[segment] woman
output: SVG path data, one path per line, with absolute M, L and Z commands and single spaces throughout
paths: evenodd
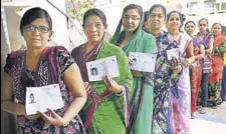
M 175 42 L 170 42 L 168 37 L 170 37 L 168 33 L 164 31 L 162 31 L 162 28 L 165 22 L 166 14 L 166 8 L 160 4 L 155 4 L 150 8 L 149 13 L 149 19 L 148 19 L 150 30 L 149 32 L 156 37 L 156 45 L 158 49 L 158 54 L 156 62 L 156 67 L 154 93 L 154 106 L 152 124 L 152 134 L 166 133 L 170 133 L 169 107 L 169 93 L 171 92 L 171 88 L 176 87 L 178 80 L 178 76 L 182 69 L 182 68 L 177 59 L 174 56 L 170 63 L 167 58 L 167 53 L 166 55 L 167 50 L 170 50 L 177 47 Z
M 155 40 L 153 36 L 146 33 L 141 29 L 142 25 L 143 10 L 141 6 L 133 4 L 130 4 L 123 9 L 122 17 L 114 35 L 112 40 L 111 40 L 113 44 L 115 44 L 124 50 L 124 51 L 128 57 L 130 52 L 152 53 L 156 53 L 157 49 L 155 44 Z M 150 129 L 151 124 L 153 108 L 153 82 L 150 73 L 139 72 L 132 69 L 133 79 L 133 85 L 132 92 L 129 96 L 131 105 L 130 122 L 130 126 L 127 131 L 128 134 L 131 130 L 135 134 L 146 134 L 151 133 L 151 127 Z M 132 59 L 128 58 L 128 62 L 132 65 Z M 123 30 L 122 28 L 123 25 Z
M 62 133 L 60 134 L 69 133 L 85 133 L 82 123 L 77 115 L 80 110 L 86 102 L 86 93 L 81 77 L 79 69 L 67 50 L 63 46 L 48 47 L 48 42 L 52 34 L 52 20 L 48 13 L 43 9 L 38 7 L 28 10 L 23 16 L 20 25 L 20 31 L 25 40 L 27 45 L 27 49 L 15 51 L 8 55 L 4 69 L 9 76 L 5 79 L 8 84 L 5 93 L 5 98 L 2 102 L 2 109 L 10 113 L 17 115 L 18 133 Z M 64 102 L 65 106 L 60 109 L 54 110 L 49 109 L 47 113 L 37 112 L 40 114 L 32 115 L 27 115 L 25 109 L 26 87 L 38 87 L 52 84 L 59 84 L 62 98 Z
M 187 21 L 185 24 L 184 29 L 189 36 L 193 38 L 196 25 L 194 21 Z
M 209 76 L 209 80 L 210 102 L 211 100 L 216 107 L 216 105 L 217 102 L 221 102 L 220 94 L 221 90 L 221 86 L 222 74 L 224 65 L 223 60 L 223 55 L 226 50 L 226 40 L 224 35 L 222 35 L 222 25 L 219 23 L 214 23 L 212 26 L 211 31 L 214 37 L 214 41 L 212 61 L 212 71 Z
M 72 56 L 74 57 L 80 68 L 82 73 L 83 79 L 86 83 L 86 89 L 88 93 L 88 100 L 81 114 L 83 119 L 85 128 L 89 134 L 112 134 L 125 133 L 127 124 L 127 112 L 128 108 L 127 104 L 126 97 L 128 91 L 131 87 L 132 83 L 132 76 L 128 65 L 126 56 L 121 49 L 103 40 L 105 33 L 107 29 L 107 23 L 105 15 L 101 10 L 93 8 L 87 11 L 83 18 L 83 25 L 84 31 L 89 41 L 72 50 Z M 107 57 L 116 55 L 118 65 L 119 73 L 120 77 L 112 79 L 107 76 L 103 77 L 103 81 L 89 82 L 87 73 L 86 64 L 88 62 Z
M 223 56 L 224 62 L 224 67 L 222 75 L 222 86 L 221 95 L 222 101 L 226 101 L 226 51 L 225 51 Z M 226 39 L 226 27 L 226 26 L 222 26 L 222 35 L 224 35 Z
M 190 83 L 187 81 L 190 81 L 189 72 L 189 65 L 195 60 L 193 54 L 193 48 L 192 39 L 186 34 L 180 33 L 180 29 L 183 23 L 182 16 L 178 11 L 171 11 L 167 16 L 166 22 L 166 26 L 170 35 L 170 38 L 177 42 L 177 45 L 180 51 L 180 57 L 179 57 L 183 64 L 183 70 L 180 76 L 179 75 L 179 79 L 177 87 L 178 92 L 178 96 L 172 93 L 170 93 L 170 99 L 169 97 L 170 103 L 170 111 L 171 133 L 175 134 L 178 133 L 183 133 L 187 134 L 189 133 L 190 123 L 189 124 L 190 116 L 190 98 L 191 94 L 190 87 Z
M 203 18 L 199 20 L 198 23 L 199 32 L 195 35 L 193 43 L 196 44 L 202 44 L 204 45 L 205 55 L 203 59 L 201 61 L 200 59 L 201 73 L 201 99 L 202 107 L 200 111 L 201 114 L 205 114 L 207 111 L 208 93 L 208 85 L 209 73 L 210 73 L 212 68 L 211 65 L 212 58 L 213 42 L 213 36 L 208 31 L 208 20 L 204 18 Z
M 222 84 L 221 97 L 222 101 L 226 101 L 226 50 L 224 53 L 224 66 L 222 76 Z
M 202 58 L 204 58 L 205 55 L 204 46 L 203 44 L 199 44 L 195 41 L 196 37 L 196 35 L 194 38 L 195 23 L 192 21 L 187 21 L 185 25 L 185 30 L 190 37 L 193 38 L 193 51 L 195 59 L 195 60 L 190 67 L 191 91 L 191 118 L 194 119 L 195 117 L 194 112 L 195 114 L 196 109 L 196 105 L 198 96 L 199 90 L 201 79 L 201 70 L 200 65 L 199 63 Z
M 143 19 L 144 17 L 143 23 L 142 30 L 148 33 L 149 32 L 148 19 L 148 11 L 146 11 L 145 10 L 144 15 Z

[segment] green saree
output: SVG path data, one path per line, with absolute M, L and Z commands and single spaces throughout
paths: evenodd
M 150 134 L 151 132 L 151 127 L 153 108 L 153 78 L 151 77 L 151 73 L 145 73 L 143 72 L 144 77 L 137 77 L 133 76 L 133 83 L 132 92 L 129 93 L 129 98 L 131 107 L 130 110 L 130 125 L 127 129 L 127 133 L 130 133 L 131 131 L 135 134 Z M 130 39 L 128 43 L 125 47 L 122 48 L 127 56 L 128 56 L 129 52 L 133 52 L 152 53 L 157 53 L 156 41 L 155 40 L 154 36 L 151 35 L 146 33 L 139 28 L 138 29 Z M 123 32 L 120 32 L 121 26 L 120 27 L 121 23 L 119 25 L 115 33 L 115 34 L 111 40 L 111 43 L 116 44 L 120 38 L 123 34 Z M 139 108 L 139 110 L 134 112 L 133 108 Z
M 86 130 L 88 134 L 125 134 L 126 128 L 126 108 L 128 108 L 125 101 L 126 96 L 125 93 L 123 95 L 110 92 L 103 96 L 102 95 L 106 93 L 106 89 L 104 85 L 103 81 L 98 81 L 94 82 L 90 82 L 93 90 L 98 99 L 89 99 L 90 94 L 89 93 L 87 102 L 83 108 L 82 112 L 80 114 L 86 128 L 87 120 L 91 119 L 90 124 L 89 123 Z M 95 55 L 91 61 L 111 56 L 116 56 L 117 58 L 120 77 L 113 78 L 117 83 L 126 87 L 130 90 L 132 85 L 132 76 L 128 65 L 126 56 L 121 49 L 105 41 L 100 44 L 100 48 L 98 51 L 97 55 Z M 86 76 L 83 75 L 85 74 L 83 66 L 86 61 L 81 61 L 83 60 L 85 44 L 76 48 L 72 51 L 72 55 L 75 59 L 82 73 L 84 81 L 88 81 Z M 95 104 L 95 108 L 93 112 L 91 110 L 95 100 L 99 102 Z

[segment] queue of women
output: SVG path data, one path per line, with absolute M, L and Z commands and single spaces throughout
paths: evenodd
M 196 106 L 200 91 L 201 95 L 202 110 L 200 108 L 200 113 L 204 114 L 209 111 L 205 108 L 211 104 L 215 107 L 220 98 L 225 101 L 225 76 L 225 61 L 223 61 L 223 55 L 226 60 L 226 47 L 225 36 L 222 32 L 222 25 L 216 22 L 211 28 L 211 32 L 208 31 L 208 19 L 200 19 L 198 23 L 191 21 L 187 21 L 183 33 L 181 28 L 184 20 L 181 13 L 177 11 L 172 11 L 167 14 L 166 8 L 162 5 L 158 4 L 153 5 L 147 13 L 145 26 L 146 30 L 142 29 L 144 22 L 143 10 L 141 6 L 134 4 L 130 4 L 123 9 L 120 21 L 112 38 L 108 41 L 104 40 L 104 36 L 108 26 L 106 16 L 101 10 L 94 8 L 89 10 L 84 14 L 83 21 L 83 28 L 88 40 L 87 42 L 73 49 L 71 53 L 62 46 L 48 46 L 48 42 L 53 34 L 51 16 L 43 9 L 38 7 L 30 9 L 23 15 L 20 25 L 20 32 L 26 42 L 27 50 L 20 50 L 11 52 L 6 59 L 6 63 L 4 70 L 7 75 L 5 79 L 6 83 L 2 103 L 2 109 L 7 112 L 16 115 L 17 127 L 18 133 L 65 134 L 75 134 L 79 133 L 100 134 L 189 134 L 190 130 L 190 119 L 195 117 L 193 113 L 197 110 Z M 27 115 L 25 108 L 26 94 L 26 87 L 39 87 L 52 84 L 59 84 L 62 98 L 65 106 L 60 109 L 54 110 L 50 109 L 46 112 L 37 111 L 36 115 Z M 89 81 L 86 64 L 88 62 L 97 60 L 116 55 L 119 73 L 119 77 L 112 78 L 108 76 L 104 76 L 101 81 Z M 133 60 L 129 58 L 129 52 L 136 52 L 153 54 L 157 55 L 154 72 L 146 72 L 131 70 L 130 66 Z M 179 49 L 179 56 L 169 60 L 167 56 L 167 50 Z M 199 27 L 199 33 L 194 33 L 196 27 Z M 167 31 L 162 30 L 165 24 Z

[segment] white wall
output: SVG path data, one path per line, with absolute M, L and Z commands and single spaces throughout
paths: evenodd
M 50 15 L 53 21 L 53 26 L 54 36 L 52 42 L 49 43 L 52 44 L 62 45 L 69 49 L 69 38 L 68 34 L 66 17 L 63 15 L 56 9 L 44 0 L 14 0 L 13 2 L 9 3 L 5 3 L 2 5 L 6 6 L 6 14 L 7 22 L 9 33 L 10 38 L 12 43 L 16 42 L 14 43 L 24 44 L 24 42 L 22 36 L 20 35 L 19 28 L 20 21 L 21 17 L 24 13 L 27 10 L 33 7 L 37 7 L 37 6 L 45 9 Z M 66 4 L 64 0 L 50 0 L 50 2 L 51 2 L 64 12 L 66 12 Z M 19 7 L 28 7 L 19 14 L 19 15 L 15 13 L 15 9 Z

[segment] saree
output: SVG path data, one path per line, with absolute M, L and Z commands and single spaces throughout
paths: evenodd
M 84 81 L 88 81 L 88 78 L 86 68 L 86 62 L 95 60 L 111 56 L 116 56 L 117 58 L 120 77 L 113 78 L 117 83 L 124 86 L 126 90 L 123 94 L 113 93 L 106 89 L 103 81 L 90 82 L 91 86 L 90 92 L 88 94 L 88 98 L 87 102 L 80 113 L 82 119 L 84 123 L 85 128 L 88 134 L 124 134 L 126 130 L 128 114 L 128 109 L 127 94 L 128 90 L 130 90 L 132 85 L 132 76 L 128 64 L 127 59 L 125 55 L 121 49 L 105 41 L 103 41 L 89 52 L 85 53 L 86 44 L 84 44 L 74 49 L 73 49 L 71 53 L 78 65 L 82 73 L 81 73 Z
M 169 101 L 169 95 L 172 89 L 176 87 L 179 79 L 179 74 L 173 74 L 168 60 L 166 51 L 174 48 L 178 48 L 177 43 L 174 41 L 170 40 L 168 35 L 169 33 L 164 31 L 160 31 L 162 32 L 156 37 L 156 44 L 158 49 L 158 53 L 156 63 L 156 68 L 154 78 L 154 105 L 152 123 L 152 130 L 151 134 L 170 134 L 171 130 L 170 129 L 170 123 L 169 108 L 170 110 Z
M 153 109 L 153 85 L 154 87 L 152 73 L 148 73 L 142 72 L 144 76 L 145 77 L 137 77 L 133 76 L 133 84 L 132 91 L 129 95 L 130 105 L 130 110 L 129 125 L 127 128 L 127 133 L 142 134 L 150 134 L 151 132 L 151 128 Z M 131 52 L 152 53 L 157 53 L 157 48 L 155 42 L 155 38 L 151 35 L 141 30 L 141 25 L 134 33 L 126 45 L 122 49 L 128 57 L 130 51 Z M 120 22 L 113 37 L 110 42 L 116 45 L 118 45 L 123 39 L 124 34 L 125 36 L 124 30 L 123 32 L 121 28 L 121 24 Z
M 26 67 L 26 60 L 25 62 L 26 54 L 26 50 L 21 50 L 15 51 L 8 55 L 4 69 L 6 73 L 7 73 L 12 77 L 13 83 L 12 83 L 14 99 L 15 103 L 25 104 L 26 92 L 26 87 L 38 87 L 46 85 L 55 84 L 60 84 L 60 89 L 61 95 L 65 106 L 59 109 L 54 110 L 57 114 L 62 115 L 66 112 L 67 108 L 72 101 L 73 97 L 72 93 L 67 87 L 63 80 L 62 74 L 70 65 L 74 63 L 74 61 L 69 52 L 65 48 L 61 46 L 55 47 L 47 47 L 43 50 L 37 66 L 35 69 L 31 70 Z M 79 116 L 75 116 L 73 120 L 70 121 L 68 125 L 62 126 L 49 125 L 47 128 L 43 128 L 45 121 L 40 117 L 36 119 L 32 120 L 28 119 L 22 115 L 17 115 L 17 125 L 19 134 L 42 133 L 54 134 L 56 133 L 65 134 L 69 133 L 80 134 L 85 133 L 82 123 Z
M 169 96 L 170 108 L 170 117 L 171 133 L 174 134 L 180 134 L 178 133 L 189 134 L 190 132 L 190 109 L 191 97 L 190 78 L 189 71 L 189 67 L 187 67 L 182 64 L 183 68 L 183 69 L 180 76 L 179 75 L 179 80 L 177 86 L 178 95 L 176 95 L 171 92 Z M 188 46 L 191 45 L 192 39 L 186 34 L 180 33 L 180 39 L 177 41 L 179 49 L 180 49 L 180 60 L 182 60 L 188 58 L 192 56 L 192 53 L 189 53 L 191 48 L 191 47 Z
M 224 51 L 224 67 L 222 75 L 222 83 L 221 96 L 222 101 L 226 101 L 226 51 Z
M 201 82 L 201 67 L 199 63 L 201 61 L 197 60 L 190 66 L 190 73 L 191 89 L 191 113 L 194 113 L 196 111 L 196 107 L 198 96 L 200 86 Z M 195 56 L 200 54 L 200 43 L 196 41 L 198 40 L 195 38 L 198 38 L 196 35 L 193 39 L 194 54 Z
M 223 60 L 223 54 L 226 50 L 226 40 L 224 35 L 219 35 L 214 37 L 214 44 L 212 60 L 212 71 L 209 76 L 209 100 L 211 101 L 215 101 L 219 99 L 220 99 L 221 86 L 222 78 L 222 74 L 224 65 Z

